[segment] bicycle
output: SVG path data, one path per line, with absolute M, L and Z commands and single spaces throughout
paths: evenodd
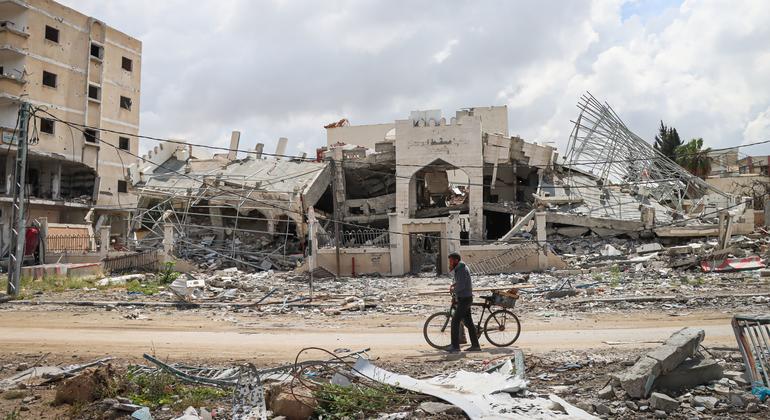
M 512 309 L 519 296 L 515 288 L 503 293 L 495 290 L 491 296 L 482 296 L 483 302 L 472 302 L 472 306 L 483 308 L 475 328 L 479 339 L 483 333 L 491 344 L 497 347 L 506 347 L 511 345 L 519 338 L 521 327 L 518 317 L 507 308 Z M 423 334 L 426 341 L 431 347 L 443 350 L 451 345 L 450 327 L 452 315 L 456 308 L 456 301 L 453 297 L 453 301 L 448 311 L 437 312 L 428 317 L 423 328 Z M 492 306 L 500 306 L 504 309 L 493 310 Z M 488 310 L 489 314 L 485 319 L 484 317 Z M 482 321 L 485 326 L 482 328 Z

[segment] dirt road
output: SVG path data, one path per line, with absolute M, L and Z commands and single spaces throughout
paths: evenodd
M 6 353 L 38 351 L 85 356 L 111 355 L 130 359 L 140 358 L 142 353 L 153 353 L 178 360 L 248 360 L 266 362 L 290 360 L 302 347 L 315 346 L 329 349 L 346 348 L 355 350 L 371 348 L 371 355 L 391 359 L 410 357 L 430 357 L 440 353 L 427 346 L 421 332 L 423 319 L 412 316 L 374 315 L 314 319 L 289 315 L 272 318 L 257 318 L 239 314 L 236 321 L 231 317 L 226 321 L 211 313 L 173 312 L 154 312 L 147 315 L 147 319 L 127 320 L 121 313 L 58 308 L 54 310 L 40 307 L 22 311 L 3 311 L 0 315 L 0 344 Z M 555 350 L 607 349 L 612 347 L 622 349 L 654 345 L 679 328 L 686 326 L 703 328 L 706 332 L 706 346 L 735 346 L 729 315 L 719 312 L 696 312 L 687 316 L 671 317 L 661 314 L 630 314 L 626 313 L 586 315 L 581 318 L 545 320 L 541 319 L 523 320 L 523 332 L 517 344 L 527 352 L 540 353 Z

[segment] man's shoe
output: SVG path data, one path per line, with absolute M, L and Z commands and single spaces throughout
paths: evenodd
M 478 346 L 471 346 L 464 350 L 466 352 L 480 352 L 481 350 L 482 349 Z

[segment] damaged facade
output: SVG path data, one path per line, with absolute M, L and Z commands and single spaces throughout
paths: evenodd
M 326 125 L 328 146 L 318 149 L 315 159 L 284 157 L 286 139 L 280 140 L 274 156 L 263 156 L 261 143 L 237 160 L 239 135 L 234 134 L 229 154 L 202 159 L 195 156 L 191 147 L 169 142 L 147 155 L 145 165 L 132 172 L 132 181 L 140 195 L 140 211 L 132 227 L 139 246 L 156 246 L 165 240 L 176 244 L 179 253 L 242 262 L 260 268 L 289 268 L 306 261 L 305 268 L 343 275 L 375 273 L 394 275 L 426 272 L 447 273 L 446 255 L 457 250 L 475 273 L 524 272 L 565 267 L 555 250 L 564 238 L 623 235 L 633 238 L 666 238 L 715 237 L 752 231 L 749 199 L 728 195 L 689 173 L 631 132 L 611 109 L 588 94 L 581 99 L 579 115 L 564 159 L 552 148 L 509 135 L 507 106 L 462 109 L 449 119 L 436 110 L 410 112 L 410 117 L 387 124 L 355 126 L 345 119 Z
M 127 190 L 126 167 L 135 162 L 138 148 L 140 77 L 142 44 L 138 40 L 118 31 L 101 21 L 49 0 L 5 1 L 0 3 L 0 130 L 2 137 L 0 172 L 5 178 L 0 184 L 0 203 L 3 249 L 8 244 L 10 235 L 13 173 L 20 103 L 25 102 L 45 111 L 37 113 L 29 122 L 30 148 L 27 165 L 28 220 L 46 220 L 53 232 L 68 234 L 80 233 L 80 229 L 68 230 L 65 226 L 111 226 L 113 239 L 121 243 L 128 231 L 128 214 L 136 205 L 136 197 Z M 118 134 L 100 130 L 111 130 L 127 134 Z M 74 128 L 61 121 L 77 124 Z M 92 128 L 78 130 L 84 125 Z

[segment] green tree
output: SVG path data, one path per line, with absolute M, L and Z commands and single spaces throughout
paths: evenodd
M 668 127 L 661 121 L 660 123 L 659 132 L 655 137 L 654 148 L 674 161 L 676 157 L 676 149 L 684 144 L 683 143 L 680 138 L 676 129 L 672 127 Z
M 703 148 L 703 138 L 692 139 L 687 143 L 678 147 L 675 152 L 676 156 L 676 162 L 681 166 L 694 175 L 703 178 L 709 175 L 711 171 L 711 159 L 709 155 L 711 148 Z

